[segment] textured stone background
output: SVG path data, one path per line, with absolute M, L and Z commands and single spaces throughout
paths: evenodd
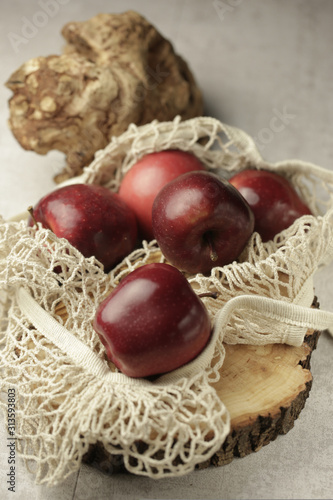
M 59 53 L 63 42 L 60 33 L 61 27 L 68 21 L 86 19 L 100 12 L 121 12 L 131 8 L 146 16 L 167 37 L 172 40 L 177 51 L 187 59 L 205 96 L 206 113 L 245 130 L 255 137 L 263 155 L 270 161 L 299 158 L 333 170 L 332 126 L 333 122 L 333 30 L 333 3 L 328 0 L 246 0 L 154 0 L 81 0 L 6 0 L 1 3 L 0 79 L 3 83 L 19 65 L 31 57 Z M 18 462 L 17 493 L 8 492 L 6 483 L 7 461 L 4 426 L 0 424 L 0 498 L 41 499 L 149 499 L 332 499 L 333 486 L 332 369 L 333 339 L 324 333 L 313 356 L 312 368 L 314 383 L 309 399 L 294 429 L 257 453 L 218 469 L 210 468 L 181 478 L 156 481 L 127 475 L 106 477 L 92 468 L 84 467 L 60 486 L 52 489 L 34 485 L 33 477 L 27 473 L 22 463 Z M 0 213 L 6 218 L 24 210 L 53 187 L 52 177 L 62 168 L 63 156 L 57 153 L 41 156 L 22 150 L 7 128 L 9 91 L 2 85 L 0 89 Z M 53 15 L 15 50 L 8 33 L 21 34 L 26 21 L 38 20 L 38 14 L 48 2 L 56 4 Z M 333 265 L 316 276 L 316 290 L 322 307 L 333 311 Z M 284 116 L 284 126 L 272 131 L 274 116 Z

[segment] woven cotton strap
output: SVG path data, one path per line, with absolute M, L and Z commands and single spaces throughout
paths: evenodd
M 280 339 L 266 335 L 258 335 L 256 344 L 262 345 L 274 342 L 279 343 L 284 343 L 293 346 L 298 346 L 302 345 L 306 331 L 311 328 L 319 330 L 327 329 L 333 327 L 333 313 L 326 311 L 311 308 L 270 298 L 255 296 L 246 295 L 236 297 L 230 300 L 221 311 L 216 318 L 215 328 L 221 330 L 225 327 L 227 318 L 237 309 L 249 309 L 253 312 L 259 313 L 272 320 L 281 323 L 281 328 Z M 284 325 L 288 326 L 287 330 Z
M 333 313 L 259 296 L 243 295 L 230 299 L 216 316 L 214 328 L 209 344 L 195 360 L 159 378 L 157 385 L 173 383 L 183 377 L 188 377 L 197 372 L 206 368 L 213 356 L 215 345 L 218 337 L 223 338 L 226 326 L 232 314 L 237 310 L 246 309 L 262 314 L 266 317 L 281 323 L 280 336 L 263 335 L 259 334 L 255 342 L 258 346 L 270 343 L 284 343 L 294 346 L 299 346 L 303 343 L 305 334 L 308 328 L 314 328 L 322 330 L 333 326 Z M 108 366 L 86 345 L 82 341 L 69 331 L 39 305 L 26 289 L 20 287 L 17 291 L 17 302 L 21 310 L 38 331 L 45 335 L 48 339 L 64 352 L 78 365 L 94 376 L 98 377 L 107 378 L 110 382 L 133 385 L 149 385 L 153 383 L 144 379 L 135 379 L 120 373 L 111 372 Z M 287 329 L 282 325 L 288 325 Z
M 107 364 L 77 337 L 63 326 L 37 303 L 27 290 L 19 288 L 17 292 L 17 302 L 21 310 L 37 330 L 43 334 L 55 345 L 64 352 L 78 365 L 97 377 L 108 377 L 114 382 L 136 384 L 149 383 L 149 382 L 133 379 L 122 374 L 111 372 Z
M 78 365 L 94 376 L 103 378 L 107 378 L 110 382 L 131 385 L 152 385 L 152 382 L 145 379 L 137 379 L 129 377 L 121 373 L 112 372 L 106 364 L 86 345 L 72 333 L 63 326 L 37 303 L 27 290 L 20 288 L 17 291 L 17 303 L 23 313 L 38 331 L 43 334 L 54 344 L 65 353 Z M 195 360 L 165 376 L 159 379 L 158 385 L 165 385 L 169 383 L 174 382 L 185 376 L 188 376 L 207 366 L 212 358 L 219 330 L 215 329 L 214 330 L 209 343 L 206 348 Z

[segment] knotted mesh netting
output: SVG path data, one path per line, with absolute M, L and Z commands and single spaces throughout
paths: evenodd
M 314 294 L 312 278 L 315 271 L 332 258 L 333 174 L 314 165 L 295 160 L 272 164 L 264 161 L 249 136 L 214 119 L 202 117 L 186 121 L 156 122 L 140 127 L 132 126 L 97 155 L 81 176 L 70 181 L 101 184 L 116 192 L 124 175 L 139 158 L 148 153 L 171 148 L 191 151 L 211 170 L 226 178 L 238 171 L 250 167 L 276 171 L 291 181 L 314 215 L 302 217 L 271 241 L 263 243 L 259 235 L 254 233 L 238 261 L 226 266 L 213 268 L 210 275 L 186 275 L 196 293 L 214 292 L 214 296 L 202 298 L 208 308 L 214 327 L 210 343 L 196 360 L 153 381 L 129 378 L 118 372 L 106 358 L 104 348 L 92 326 L 97 306 L 129 272 L 148 262 L 166 262 L 156 242 L 145 242 L 108 274 L 104 273 L 102 265 L 93 258 L 85 258 L 65 240 L 42 228 L 28 227 L 25 218 L 8 221 L 1 220 L 0 234 L 1 331 L 0 342 L 2 405 L 5 413 L 7 388 L 17 388 L 16 433 L 18 450 L 39 483 L 57 484 L 78 468 L 91 443 L 100 442 L 110 454 L 121 456 L 128 471 L 152 477 L 185 474 L 210 457 L 221 447 L 230 430 L 230 415 L 211 384 L 219 378 L 225 354 L 224 343 L 263 344 L 277 342 L 300 345 L 309 326 L 323 328 L 333 320 L 330 314 L 310 309 Z

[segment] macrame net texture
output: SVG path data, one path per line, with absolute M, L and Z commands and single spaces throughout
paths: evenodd
M 171 122 L 155 122 L 139 127 L 131 123 L 127 131 L 119 137 L 115 137 L 105 149 L 98 151 L 95 155 L 95 159 L 84 171 L 83 175 L 70 180 L 69 183 L 81 182 L 105 185 L 116 192 L 124 175 L 140 158 L 152 152 L 168 149 L 178 149 L 194 153 L 206 166 L 208 170 L 214 171 L 225 178 L 229 178 L 238 171 L 249 167 L 263 169 L 273 170 L 287 178 L 294 185 L 301 196 L 307 203 L 312 212 L 317 215 L 325 213 L 331 206 L 332 184 L 331 172 L 311 164 L 297 160 L 292 160 L 271 164 L 265 161 L 259 152 L 253 139 L 243 131 L 226 125 L 211 117 L 201 117 L 183 121 L 178 117 Z
M 294 335 L 302 339 L 306 329 L 302 322 L 281 323 L 282 317 L 270 316 L 259 300 L 270 298 L 287 305 L 298 304 L 309 308 L 313 299 L 312 277 L 315 271 L 331 259 L 333 252 L 332 237 L 333 175 L 317 166 L 297 161 L 269 164 L 261 158 L 252 139 L 243 132 L 226 126 L 211 118 L 199 118 L 187 121 L 156 122 L 140 127 L 130 126 L 127 132 L 112 141 L 104 150 L 97 153 L 94 161 L 80 177 L 69 181 L 102 184 L 116 192 L 123 176 L 139 158 L 150 152 L 173 148 L 191 151 L 199 157 L 209 169 L 227 178 L 233 173 L 249 166 L 277 171 L 289 179 L 312 210 L 315 216 L 304 216 L 269 242 L 263 243 L 257 233 L 253 235 L 238 261 L 221 268 L 214 268 L 209 275 L 186 275 L 196 293 L 215 292 L 217 298 L 203 297 L 215 327 L 210 346 L 191 364 L 152 381 L 123 378 L 106 358 L 104 348 L 92 326 L 97 306 L 130 271 L 149 262 L 166 262 L 156 242 L 142 242 L 142 246 L 127 257 L 107 275 L 98 260 L 85 258 L 65 240 L 58 238 L 45 228 L 28 228 L 25 220 L 5 222 L 1 219 L 0 230 L 1 335 L 0 340 L 1 374 L 1 405 L 6 416 L 7 389 L 14 386 L 19 397 L 16 410 L 16 433 L 18 449 L 30 470 L 36 475 L 36 482 L 55 485 L 77 470 L 90 444 L 100 442 L 109 453 L 120 457 L 129 472 L 157 478 L 185 474 L 212 456 L 221 446 L 230 430 L 230 418 L 227 410 L 211 385 L 218 380 L 225 354 L 224 343 L 265 344 L 275 342 L 290 342 Z M 73 353 L 55 346 L 47 334 L 47 325 L 39 327 L 23 312 L 18 297 L 18 290 L 24 289 L 45 312 L 92 351 L 112 376 L 97 376 L 86 363 L 73 361 Z M 258 297 L 260 306 L 253 309 L 241 303 L 221 319 L 221 314 L 233 300 L 243 297 Z
M 29 468 L 35 471 L 37 481 L 54 484 L 77 469 L 90 444 L 99 440 L 110 453 L 123 455 L 124 465 L 131 471 L 159 477 L 166 470 L 172 474 L 186 473 L 207 456 L 217 450 L 229 429 L 229 418 L 225 408 L 208 382 L 207 374 L 203 371 L 170 386 L 117 384 L 93 376 L 72 361 L 68 355 L 57 348 L 25 318 L 16 302 L 17 287 L 27 287 L 34 298 L 47 312 L 78 337 L 104 361 L 104 348 L 92 327 L 92 322 L 97 305 L 112 290 L 112 283 L 99 264 L 93 259 L 86 259 L 64 240 L 58 240 L 48 230 L 27 228 L 25 221 L 18 223 L 2 223 L 1 228 L 1 281 L 6 284 L 8 309 L 6 331 L 2 331 L 1 344 L 2 386 L 16 387 L 20 399 L 16 414 L 18 446 Z M 5 408 L 6 397 L 1 402 Z

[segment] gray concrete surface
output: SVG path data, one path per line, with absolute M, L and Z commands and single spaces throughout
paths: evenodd
M 333 170 L 333 29 L 333 2 L 328 0 L 246 0 L 167 0 L 96 0 L 92 1 L 54 0 L 59 8 L 35 34 L 15 49 L 8 34 L 13 33 L 20 35 L 26 18 L 32 22 L 43 1 L 5 0 L 1 2 L 0 129 L 0 213 L 6 218 L 24 210 L 53 187 L 52 176 L 61 168 L 62 156 L 57 153 L 41 156 L 22 150 L 7 128 L 8 110 L 7 103 L 10 93 L 2 84 L 19 65 L 31 57 L 60 52 L 63 43 L 60 33 L 62 25 L 71 20 L 84 20 L 100 12 L 117 12 L 134 9 L 146 16 L 167 37 L 172 40 L 177 51 L 187 59 L 205 96 L 206 113 L 245 130 L 256 139 L 262 154 L 270 161 L 299 158 Z M 313 389 L 304 409 L 293 430 L 254 454 L 223 467 L 203 470 L 184 477 L 157 481 L 126 475 L 107 477 L 92 468 L 84 467 L 60 486 L 51 489 L 35 485 L 33 476 L 27 472 L 22 462 L 18 461 L 17 485 L 15 493 L 8 492 L 6 482 L 7 461 L 6 438 L 2 417 L 0 428 L 0 498 L 54 500 L 113 499 L 118 500 L 149 499 L 327 499 L 333 496 L 333 418 L 332 371 L 333 339 L 324 334 L 313 357 L 312 370 L 314 377 Z M 333 269 L 332 265 L 316 276 L 316 290 L 323 307 L 333 311 L 332 287 Z M 266 133 L 277 113 L 288 115 L 279 132 Z

